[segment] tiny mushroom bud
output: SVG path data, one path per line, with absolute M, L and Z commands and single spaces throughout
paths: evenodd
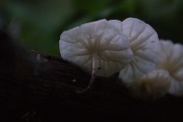
M 119 78 L 123 80 L 122 81 L 128 85 L 128 84 L 138 80 L 147 73 L 153 70 L 156 66 L 158 62 L 159 58 L 159 50 L 160 52 L 159 40 L 158 36 L 156 32 L 151 26 L 140 20 L 135 18 L 127 18 L 126 20 L 122 21 L 122 26 L 121 30 L 123 34 L 124 34 L 128 37 L 130 42 L 130 46 L 133 52 L 134 56 L 132 61 L 123 69 L 120 72 Z
M 86 89 L 86 90 L 89 89 L 92 84 L 94 80 L 95 75 L 97 76 L 101 76 L 108 77 L 119 71 L 127 64 L 132 60 L 133 54 L 133 53 L 130 48 L 129 43 L 128 37 L 126 35 L 122 34 L 119 28 L 115 26 L 115 23 L 119 23 L 121 21 L 115 21 L 112 23 L 104 19 L 97 21 L 93 22 L 84 24 L 79 27 L 76 27 L 70 30 L 63 32 L 60 37 L 59 45 L 60 51 L 62 58 L 71 62 L 72 62 L 80 67 L 87 72 L 92 74 L 92 79 L 91 77 L 90 83 Z
M 151 72 L 145 75 L 139 80 L 132 83 L 130 88 L 132 89 L 133 93 L 137 96 L 145 98 L 151 98 L 155 99 L 160 97 L 166 94 L 167 93 L 170 86 L 171 78 L 169 74 L 166 70 L 160 69 L 156 69 Z
M 170 76 L 172 79 L 170 85 L 169 91 L 168 92 L 173 95 L 178 96 L 183 96 L 183 46 L 179 44 L 173 44 L 170 40 L 164 41 L 165 40 L 160 40 L 161 49 L 160 58 L 161 56 L 160 61 L 158 67 L 158 68 L 163 69 L 169 72 Z

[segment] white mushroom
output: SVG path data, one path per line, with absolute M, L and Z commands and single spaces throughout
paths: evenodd
M 160 69 L 156 69 L 151 72 L 145 75 L 139 80 L 132 83 L 130 88 L 132 89 L 134 95 L 145 98 L 151 98 L 155 99 L 165 95 L 165 93 L 166 95 L 170 86 L 171 78 L 169 74 L 166 70 Z
M 167 93 L 169 93 L 176 96 L 183 96 L 183 46 L 179 44 L 174 44 L 169 40 L 160 40 L 160 43 L 159 41 L 161 51 L 160 52 L 160 57 L 159 62 L 157 66 L 153 71 L 146 74 L 141 78 L 140 79 L 133 82 L 125 82 L 126 85 L 130 87 L 135 95 L 143 97 L 151 97 L 151 96 L 155 98 L 165 95 Z
M 160 60 L 158 67 L 158 68 L 163 69 L 169 72 L 170 75 L 172 79 L 171 82 L 170 87 L 168 92 L 173 95 L 179 96 L 183 96 L 183 46 L 179 44 L 174 44 L 169 40 L 163 41 L 165 40 L 161 40 L 160 43 L 161 47 Z
M 128 36 L 130 42 L 130 46 L 134 54 L 133 60 L 132 60 L 130 64 L 129 64 L 123 69 L 120 72 L 119 78 L 122 79 L 123 82 L 128 85 L 133 82 L 138 80 L 147 73 L 153 70 L 156 66 L 158 62 L 159 58 L 159 53 L 160 49 L 159 44 L 159 40 L 158 36 L 156 32 L 151 26 L 140 20 L 135 18 L 129 18 L 123 21 L 122 22 L 122 27 L 121 29 L 122 33 Z
M 133 54 L 130 48 L 129 43 L 128 37 L 121 33 L 119 27 L 114 26 L 121 21 L 119 21 L 109 22 L 104 19 L 102 20 L 84 24 L 79 27 L 76 27 L 70 30 L 66 31 L 61 34 L 59 43 L 60 51 L 62 58 L 71 62 L 72 62 L 80 67 L 87 72 L 92 74 L 92 77 L 89 85 L 87 89 L 89 88 L 94 80 L 94 75 L 108 77 L 119 71 L 127 64 L 132 60 Z M 100 68 L 97 72 L 95 71 Z

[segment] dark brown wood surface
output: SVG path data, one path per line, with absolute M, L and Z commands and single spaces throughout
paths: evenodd
M 90 75 L 84 72 L 79 68 L 73 64 L 63 60 L 59 57 L 52 56 L 35 52 L 36 51 L 27 50 L 16 41 L 12 39 L 9 35 L 2 31 L 0 31 L 0 122 L 50 122 L 73 121 L 123 121 L 156 122 L 156 121 L 169 122 L 183 121 L 183 98 L 170 96 L 168 95 L 162 98 L 155 100 L 141 100 L 130 96 L 128 89 L 118 84 L 117 74 L 109 78 L 97 77 L 91 90 L 83 93 L 79 93 L 76 91 L 86 88 L 90 79 Z

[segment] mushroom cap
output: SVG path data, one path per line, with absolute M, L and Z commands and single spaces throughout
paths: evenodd
M 72 62 L 80 67 L 89 73 L 91 73 L 92 69 L 92 62 L 93 58 L 97 59 L 97 67 L 100 67 L 100 69 L 97 73 L 96 76 L 101 76 L 108 77 L 117 72 L 118 72 L 127 64 L 132 60 L 133 54 L 130 48 L 129 43 L 128 37 L 121 33 L 121 32 L 118 27 L 115 26 L 115 22 L 119 23 L 121 21 L 109 22 L 104 19 L 97 21 L 93 22 L 84 24 L 80 26 L 64 32 L 61 34 L 59 44 L 60 51 L 62 58 L 71 62 Z
M 166 94 L 167 93 L 170 86 L 171 78 L 169 74 L 166 70 L 160 69 L 157 69 L 153 70 L 154 71 L 148 73 L 142 77 L 142 78 L 137 81 L 133 82 L 134 83 L 129 84 L 131 89 L 132 89 L 134 94 L 138 96 L 146 98 L 150 98 L 151 97 L 155 99 L 156 98 L 158 98 Z
M 127 18 L 126 20 L 122 21 L 122 27 L 121 29 L 122 33 L 128 36 L 130 43 L 131 50 L 133 51 L 134 55 L 133 59 L 130 64 L 129 64 L 123 69 L 120 72 L 119 78 L 123 79 L 123 82 L 132 82 L 137 80 L 141 78 L 142 76 L 151 71 L 155 68 L 158 62 L 159 58 L 159 50 L 160 52 L 159 40 L 158 36 L 156 32 L 151 26 L 140 20 L 135 18 Z
M 169 40 L 160 40 L 161 49 L 160 58 L 161 56 L 160 61 L 158 67 L 159 68 L 163 69 L 168 71 L 171 77 L 172 78 L 171 83 L 169 90 L 169 93 L 173 95 L 180 96 L 182 96 L 183 94 L 183 46 L 179 44 L 174 44 Z

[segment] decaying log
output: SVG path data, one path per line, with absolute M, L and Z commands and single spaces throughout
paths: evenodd
M 86 88 L 90 79 L 90 75 L 84 72 L 72 63 L 65 61 L 59 57 L 52 56 L 28 50 L 23 47 L 14 40 L 7 34 L 1 30 L 0 35 L 0 100 L 0 121 L 3 122 L 15 121 L 44 122 L 77 121 L 113 121 L 117 120 L 124 121 L 134 121 L 132 120 L 141 121 L 161 121 L 165 122 L 170 121 L 179 121 L 183 120 L 183 98 L 179 98 L 168 95 L 155 101 L 151 100 L 146 101 L 131 97 L 128 90 L 124 86 L 117 83 L 117 74 L 109 78 L 97 77 L 94 85 L 91 90 L 83 93 L 79 93 L 76 91 Z

